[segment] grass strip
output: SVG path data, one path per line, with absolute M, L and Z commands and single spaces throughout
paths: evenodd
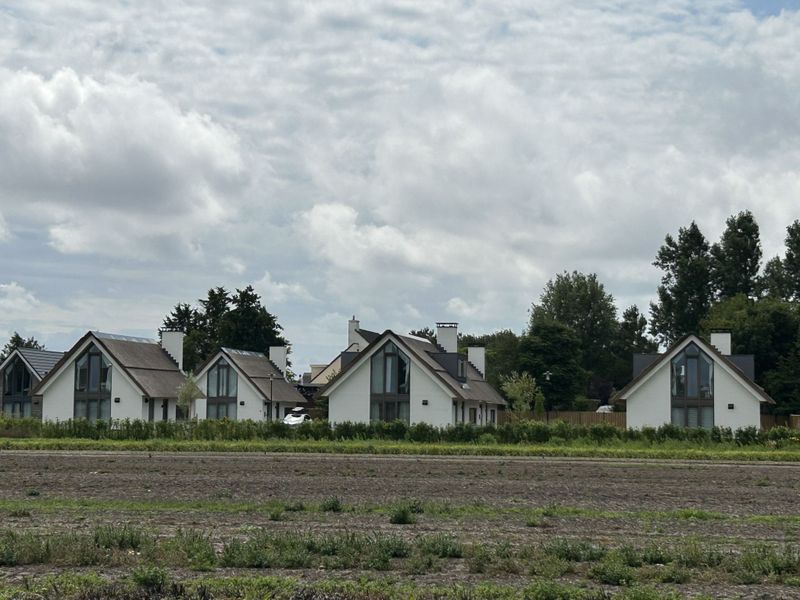
M 765 447 L 733 448 L 727 445 L 703 447 L 693 447 L 687 442 L 676 442 L 666 447 L 651 447 L 641 442 L 630 442 L 620 445 L 573 446 L 550 444 L 492 444 L 399 442 L 384 440 L 350 440 L 340 441 L 318 440 L 290 440 L 210 441 L 188 440 L 111 440 L 22 438 L 18 439 L 3 439 L 0 443 L 0 450 L 89 451 L 207 452 L 361 454 L 385 455 L 550 457 L 574 457 L 624 459 L 651 459 L 729 461 L 737 462 L 752 461 L 800 462 L 800 449 L 777 449 Z

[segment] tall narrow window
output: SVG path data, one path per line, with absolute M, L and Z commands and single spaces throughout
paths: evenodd
M 370 402 L 370 420 L 375 421 L 386 421 L 401 420 L 407 423 L 410 422 L 410 360 L 393 342 L 389 342 L 371 357 L 370 364 L 370 387 L 371 391 Z
M 31 398 L 32 380 L 30 373 L 21 359 L 15 358 L 6 368 L 3 374 L 3 395 L 0 404 L 5 415 L 16 418 L 30 417 L 32 404 Z
M 695 344 L 691 343 L 679 354 L 671 360 L 671 422 L 678 426 L 711 428 L 714 424 L 714 391 L 713 378 L 714 364 L 711 358 L 707 355 Z
M 221 419 L 225 418 L 236 419 L 237 413 L 238 377 L 236 372 L 225 359 L 221 358 L 210 368 L 207 374 L 207 419 Z
M 111 381 L 112 371 L 111 364 L 97 347 L 93 343 L 77 360 L 75 364 L 74 409 L 73 414 L 74 418 L 84 418 L 90 420 L 109 420 L 111 416 Z

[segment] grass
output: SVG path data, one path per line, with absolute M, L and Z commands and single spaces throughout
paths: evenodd
M 252 452 L 401 455 L 466 456 L 510 456 L 616 458 L 735 461 L 763 461 L 800 462 L 800 448 L 778 449 L 768 446 L 739 447 L 732 443 L 724 443 L 700 445 L 687 441 L 667 441 L 656 444 L 644 441 L 629 441 L 615 440 L 601 445 L 578 440 L 566 445 L 549 443 L 537 444 L 524 443 L 483 445 L 474 443 L 428 443 L 382 440 L 302 440 L 280 439 L 233 441 L 155 439 L 151 440 L 99 440 L 64 438 L 9 438 L 0 440 L 0 450 L 56 450 L 202 452 Z

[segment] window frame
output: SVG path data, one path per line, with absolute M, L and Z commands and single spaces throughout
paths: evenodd
M 237 420 L 238 408 L 238 373 L 231 363 L 225 357 L 221 357 L 206 371 L 206 419 L 215 420 L 226 418 L 233 420 Z M 211 390 L 213 378 L 215 390 Z M 224 390 L 225 394 L 219 392 Z M 224 415 L 222 409 L 224 405 Z
M 370 357 L 370 422 L 383 421 L 387 422 L 398 420 L 410 423 L 411 359 L 394 342 L 388 341 Z
M 100 420 L 111 420 L 111 400 L 113 380 L 113 368 L 111 362 L 95 344 L 90 344 L 75 361 L 74 372 L 73 419 Z M 86 371 L 85 384 L 81 384 L 81 375 L 82 363 L 85 364 Z M 95 370 L 99 371 L 96 374 L 97 389 L 91 389 Z M 104 370 L 106 374 L 105 380 L 103 376 Z
M 714 369 L 715 363 L 711 357 L 701 349 L 692 341 L 670 360 L 670 421 L 674 426 L 689 427 L 690 415 L 694 409 L 696 423 L 693 427 L 710 428 L 714 426 Z M 704 366 L 707 366 L 707 383 L 704 379 Z M 710 423 L 702 417 L 710 413 Z

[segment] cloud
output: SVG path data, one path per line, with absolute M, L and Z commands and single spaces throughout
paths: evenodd
M 145 257 L 151 258 L 170 253 L 197 253 L 202 247 L 203 235 L 213 227 L 222 227 L 236 207 L 224 201 L 224 196 L 239 193 L 247 178 L 236 135 L 214 123 L 210 117 L 194 111 L 183 111 L 155 85 L 136 77 L 109 73 L 101 78 L 81 77 L 68 67 L 47 78 L 29 71 L 0 69 L 0 207 L 9 219 L 33 221 L 48 231 L 50 244 L 60 252 Z
M 263 277 L 254 283 L 254 287 L 261 297 L 263 302 L 269 307 L 272 303 L 281 304 L 291 301 L 317 302 L 317 299 L 301 284 L 294 282 L 288 283 L 275 281 L 269 271 L 265 271 Z
M 233 256 L 226 256 L 221 259 L 221 263 L 225 271 L 232 274 L 239 275 L 243 274 L 246 270 L 246 265 L 239 259 Z

